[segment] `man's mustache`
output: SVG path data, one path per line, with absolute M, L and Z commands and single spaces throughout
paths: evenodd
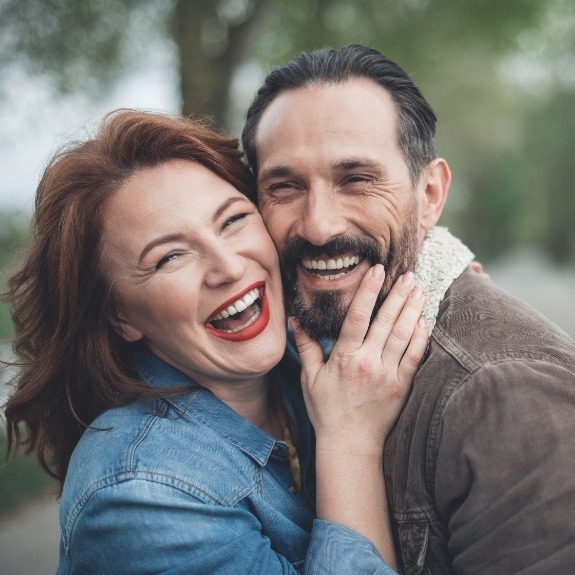
M 358 255 L 368 260 L 371 265 L 378 263 L 385 264 L 388 257 L 388 251 L 371 238 L 363 236 L 351 236 L 347 235 L 334 237 L 324 244 L 320 246 L 311 243 L 300 236 L 295 236 L 287 241 L 282 252 L 282 260 L 284 264 L 288 266 L 293 264 L 302 259 L 334 258 L 351 254 Z

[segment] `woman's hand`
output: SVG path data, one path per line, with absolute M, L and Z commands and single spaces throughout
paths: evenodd
M 308 412 L 316 433 L 318 445 L 338 444 L 338 449 L 343 449 L 381 455 L 384 441 L 397 419 L 411 388 L 411 383 L 426 349 L 428 335 L 424 321 L 420 320 L 424 298 L 420 288 L 415 287 L 413 274 L 408 273 L 398 279 L 370 326 L 370 318 L 384 278 L 383 266 L 378 264 L 367 272 L 352 302 L 338 338 L 328 361 L 324 363 L 321 347 L 310 339 L 291 321 L 302 364 L 302 385 Z
M 378 264 L 367 272 L 351 304 L 339 336 L 328 361 L 324 363 L 321 347 L 310 339 L 291 321 L 302 363 L 302 385 L 307 408 L 316 433 L 316 481 L 317 488 L 316 509 L 318 518 L 338 523 L 356 531 L 371 541 L 389 566 L 396 568 L 397 563 L 391 530 L 383 472 L 383 445 L 402 408 L 427 345 L 427 330 L 420 316 L 423 308 L 423 293 L 415 286 L 412 272 L 405 274 L 395 284 L 370 325 L 370 320 L 384 277 L 383 266 Z

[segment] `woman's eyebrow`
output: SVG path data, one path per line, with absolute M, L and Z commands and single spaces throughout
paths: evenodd
M 144 246 L 137 262 L 141 263 L 145 256 L 154 248 L 160 245 L 174 241 L 183 241 L 185 236 L 181 233 L 169 233 L 171 234 L 166 234 L 153 239 Z M 213 224 L 231 205 L 237 202 L 243 202 L 252 203 L 244 196 L 239 197 L 235 196 L 227 199 L 216 209 L 212 216 L 211 220 Z
M 153 248 L 163 244 L 175 241 L 181 241 L 183 238 L 183 234 L 179 233 L 173 233 L 157 237 L 146 244 L 142 250 L 138 260 L 138 264 L 140 264 L 144 258 Z
M 225 201 L 217 208 L 212 217 L 212 223 L 214 223 L 230 206 L 239 201 L 244 202 L 251 204 L 250 200 L 244 196 L 235 196 L 229 198 Z

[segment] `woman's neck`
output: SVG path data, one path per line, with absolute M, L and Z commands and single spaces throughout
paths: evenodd
M 247 420 L 278 439 L 283 439 L 283 429 L 279 418 L 277 400 L 271 388 L 268 374 L 254 380 L 240 382 L 215 388 L 210 386 L 206 386 L 222 401 Z

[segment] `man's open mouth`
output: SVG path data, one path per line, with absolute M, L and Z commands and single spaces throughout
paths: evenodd
M 314 276 L 330 281 L 338 279 L 349 273 L 359 264 L 362 259 L 359 255 L 345 255 L 347 256 L 325 259 L 314 259 L 306 258 L 301 260 L 302 266 Z
M 265 294 L 265 282 L 258 282 L 253 284 L 217 308 L 205 324 L 207 330 L 218 337 L 232 341 L 243 341 L 256 336 L 266 327 L 269 320 L 269 308 Z

